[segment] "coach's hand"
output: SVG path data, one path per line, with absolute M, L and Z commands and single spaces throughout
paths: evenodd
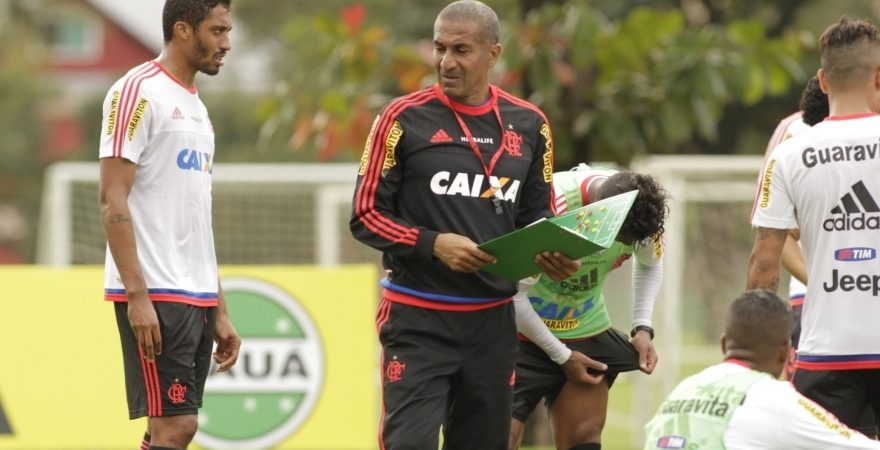
M 560 282 L 574 275 L 581 268 L 581 261 L 571 259 L 558 252 L 544 252 L 535 256 L 534 262 L 541 267 L 543 271 L 555 281 Z
M 153 303 L 146 294 L 143 295 L 130 297 L 128 300 L 127 314 L 129 323 L 136 338 L 143 357 L 149 361 L 155 360 L 155 356 L 162 353 L 162 340 L 159 322 Z
M 467 237 L 452 233 L 441 233 L 438 234 L 433 247 L 433 254 L 452 270 L 456 272 L 472 273 L 481 269 L 485 266 L 495 262 L 495 258 L 491 255 L 478 248 L 477 244 Z
M 631 343 L 637 351 L 639 355 L 639 367 L 641 371 L 647 374 L 651 374 L 655 368 L 658 361 L 658 357 L 655 351 L 650 335 L 647 331 L 639 330 L 631 340 Z
M 215 335 L 214 339 L 217 344 L 217 348 L 213 355 L 214 360 L 218 365 L 218 372 L 222 372 L 227 370 L 234 365 L 237 360 L 239 354 L 241 342 L 232 324 L 227 315 L 223 314 L 218 314 L 215 331 Z
M 604 373 L 607 369 L 607 365 L 598 361 L 592 359 L 580 352 L 572 350 L 571 355 L 567 361 L 561 365 L 562 369 L 569 381 L 579 384 L 583 384 L 596 385 L 603 381 Z M 594 371 L 591 374 L 590 370 Z

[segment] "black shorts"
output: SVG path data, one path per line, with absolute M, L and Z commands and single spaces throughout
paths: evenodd
M 565 374 L 560 365 L 551 360 L 541 348 L 531 342 L 522 341 L 516 367 L 516 381 L 514 391 L 513 418 L 525 422 L 540 400 L 544 398 L 548 408 L 552 408 L 556 398 L 567 380 Z M 610 388 L 619 373 L 639 369 L 639 356 L 626 335 L 613 328 L 590 338 L 566 342 L 567 346 L 574 351 L 578 351 L 595 360 L 605 363 L 608 367 L 604 379 Z
M 143 359 L 127 316 L 127 302 L 117 302 L 114 309 L 121 338 L 129 418 L 133 419 L 145 416 L 156 417 L 189 414 L 196 414 L 202 403 L 204 388 L 211 361 L 216 314 L 216 307 L 198 307 L 176 302 L 153 302 L 159 321 L 162 340 L 162 352 L 153 362 Z
M 516 327 L 512 302 L 482 310 L 464 312 L 442 311 L 411 306 L 382 299 L 377 315 L 377 326 L 382 347 L 381 372 L 383 409 L 379 432 L 382 449 L 438 449 L 439 425 L 443 424 L 444 450 L 506 450 L 509 438 L 513 375 L 517 348 Z
M 880 369 L 818 371 L 797 369 L 794 375 L 793 384 L 800 393 L 816 402 L 832 413 L 844 424 L 869 436 L 877 435 L 877 426 L 874 412 L 880 408 Z

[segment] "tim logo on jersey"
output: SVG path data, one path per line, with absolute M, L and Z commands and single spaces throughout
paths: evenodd
M 458 173 L 453 174 L 447 170 L 435 173 L 430 182 L 430 188 L 436 195 L 444 195 L 483 198 L 489 198 L 493 196 L 494 189 L 490 185 L 500 186 L 502 199 L 511 202 L 515 202 L 521 181 L 504 177 L 491 177 L 491 184 L 487 182 L 486 177 L 482 174 Z
M 876 258 L 877 252 L 875 248 L 859 247 L 855 247 L 851 248 L 847 248 L 836 250 L 834 253 L 835 260 L 845 262 L 858 262 L 872 260 Z
M 206 172 L 212 175 L 213 155 L 205 152 L 200 152 L 196 150 L 183 148 L 178 154 L 176 160 L 178 168 L 185 170 L 190 170 L 198 172 Z
M 656 446 L 657 449 L 684 449 L 687 442 L 687 440 L 685 437 L 676 435 L 670 435 L 668 436 L 664 436 L 658 439 Z
M 880 208 L 875 198 L 867 189 L 862 180 L 852 185 L 850 191 L 842 196 L 839 204 L 830 211 L 832 216 L 823 222 L 823 229 L 828 232 L 841 231 L 851 231 L 880 230 Z

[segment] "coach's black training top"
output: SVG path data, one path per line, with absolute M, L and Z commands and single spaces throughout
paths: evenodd
M 484 271 L 470 274 L 454 272 L 431 254 L 438 233 L 451 232 L 466 236 L 479 244 L 545 217 L 552 216 L 551 193 L 553 146 L 551 131 L 544 115 L 538 108 L 493 86 L 488 103 L 476 107 L 456 103 L 445 97 L 438 84 L 390 102 L 374 123 L 362 156 L 353 203 L 350 226 L 355 239 L 383 252 L 383 262 L 391 273 L 385 287 L 437 303 L 479 304 L 493 302 L 515 294 L 515 284 Z M 487 169 L 498 150 L 500 155 L 491 174 L 501 186 L 501 200 L 493 204 L 487 170 L 477 157 L 455 112 L 476 141 Z

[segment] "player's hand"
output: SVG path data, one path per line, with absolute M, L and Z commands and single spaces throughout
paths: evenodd
M 217 348 L 213 355 L 214 360 L 218 365 L 218 372 L 222 372 L 227 370 L 236 363 L 239 354 L 241 341 L 227 315 L 218 315 L 215 330 L 215 335 L 214 339 L 217 344 Z
M 556 282 L 560 282 L 574 275 L 581 268 L 581 261 L 571 259 L 558 252 L 544 252 L 537 255 L 534 260 L 536 264 L 540 266 L 544 272 Z
M 631 343 L 637 351 L 639 355 L 639 367 L 641 371 L 647 374 L 651 374 L 655 368 L 658 361 L 658 357 L 654 348 L 653 343 L 648 332 L 640 330 L 636 334 L 631 340 Z
M 495 258 L 491 255 L 478 248 L 477 244 L 467 237 L 452 233 L 442 233 L 437 236 L 434 245 L 433 254 L 451 269 L 456 272 L 472 273 L 481 269 L 485 266 L 495 262 Z
M 149 361 L 154 361 L 156 355 L 162 354 L 162 340 L 159 321 L 153 303 L 145 294 L 141 297 L 133 299 L 130 298 L 128 302 L 127 314 L 129 323 L 136 338 L 143 357 Z
M 607 369 L 607 365 L 598 361 L 593 360 L 582 353 L 573 350 L 568 360 L 564 363 L 561 366 L 568 380 L 574 383 L 583 384 L 596 385 L 603 381 L 604 377 L 604 373 Z

